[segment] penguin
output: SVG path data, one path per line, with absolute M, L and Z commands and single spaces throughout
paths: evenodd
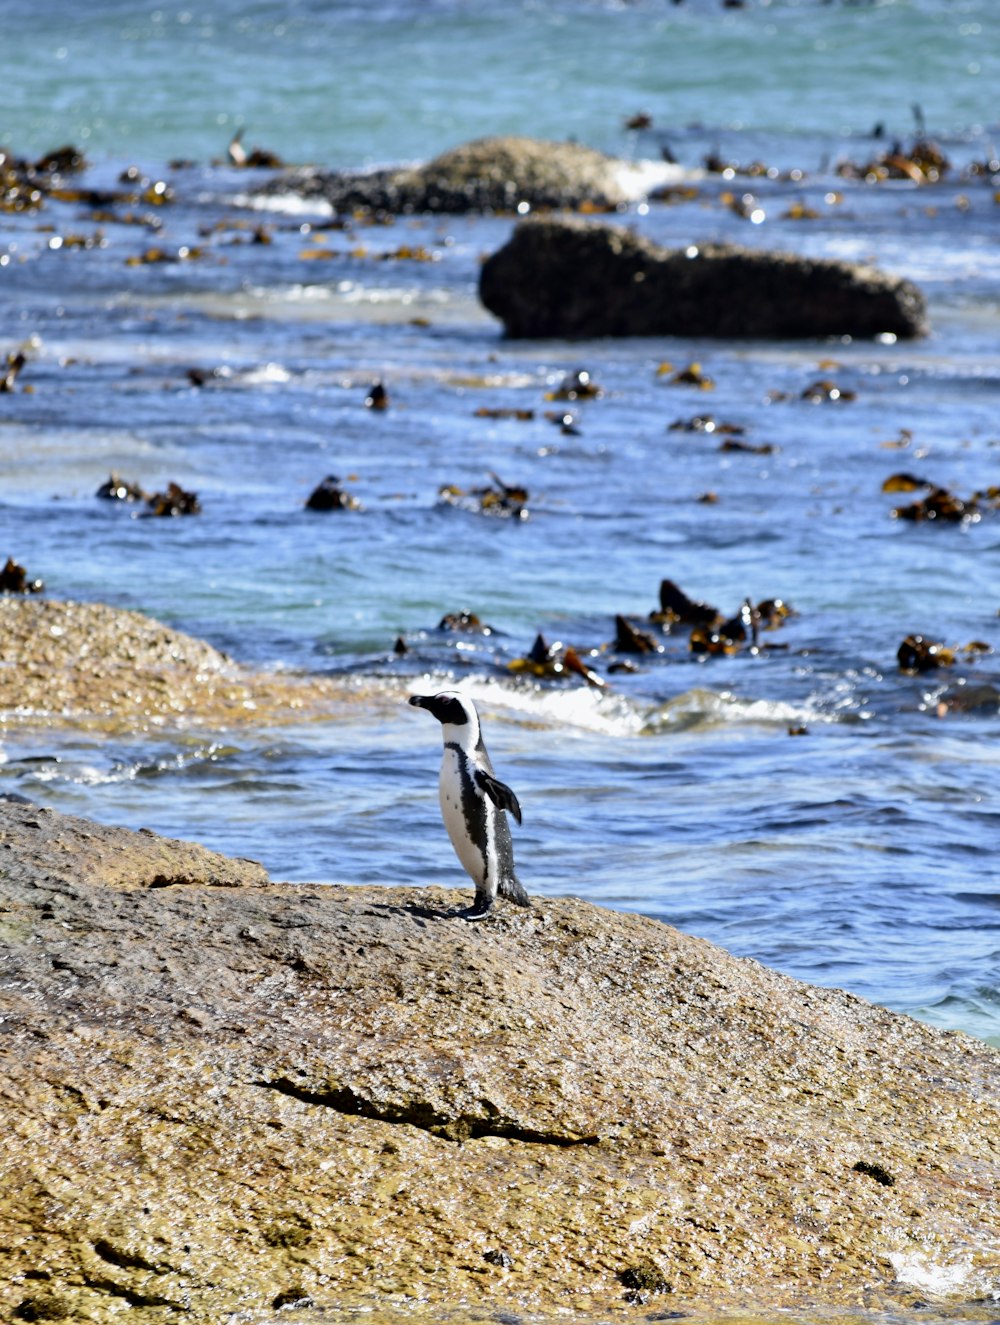
M 507 811 L 521 824 L 521 809 L 513 791 L 496 778 L 482 736 L 478 712 L 469 698 L 450 690 L 433 696 L 411 695 L 409 704 L 428 710 L 442 725 L 444 748 L 439 780 L 439 793 L 442 817 L 456 854 L 475 885 L 474 905 L 460 913 L 465 920 L 476 921 L 488 916 L 498 895 L 526 908 L 532 904 L 515 874 L 511 836 L 507 820 Z

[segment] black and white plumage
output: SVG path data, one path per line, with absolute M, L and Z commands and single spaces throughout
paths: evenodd
M 461 914 L 470 921 L 488 916 L 498 895 L 524 907 L 530 906 L 529 898 L 516 876 L 507 811 L 520 823 L 521 810 L 513 790 L 496 778 L 483 739 L 477 710 L 471 700 L 452 690 L 432 696 L 411 695 L 410 704 L 427 710 L 442 723 L 444 747 L 439 780 L 439 792 L 442 817 L 457 856 L 476 886 L 473 906 Z

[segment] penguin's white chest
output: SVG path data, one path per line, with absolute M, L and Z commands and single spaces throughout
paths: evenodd
M 485 883 L 490 855 L 489 808 L 473 779 L 474 769 L 462 751 L 446 747 L 444 751 L 439 778 L 439 795 L 442 818 L 455 851 L 463 867 L 478 887 Z

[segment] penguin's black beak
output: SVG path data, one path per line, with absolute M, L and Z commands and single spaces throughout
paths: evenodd
M 419 695 L 411 695 L 408 702 L 412 706 L 423 708 L 428 708 L 431 697 Z

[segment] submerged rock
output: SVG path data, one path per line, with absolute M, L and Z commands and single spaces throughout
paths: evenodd
M 264 186 L 262 191 L 323 198 L 338 212 L 351 212 L 360 209 L 394 214 L 425 213 L 514 212 L 522 204 L 531 208 L 582 208 L 613 210 L 625 206 L 635 192 L 628 189 L 629 176 L 636 170 L 630 163 L 576 143 L 558 143 L 511 135 L 475 140 L 450 150 L 419 166 L 364 172 L 333 172 L 309 167 L 290 171 Z
M 3 1130 L 0 1136 L 0 1313 L 7 1319 L 111 1319 L 120 1310 L 144 1320 L 247 1318 L 299 1303 L 340 1314 L 362 1306 L 445 1312 L 450 1305 L 603 1318 L 650 1293 L 669 1295 L 671 1307 L 896 1306 L 926 1301 L 930 1283 L 955 1300 L 985 1296 L 997 1288 L 1000 1173 L 1000 1054 L 965 1035 L 943 1033 L 835 990 L 811 988 L 641 916 L 619 914 L 565 897 L 473 927 L 448 918 L 454 894 L 438 889 L 269 884 L 259 867 L 145 833 L 111 829 L 36 807 L 0 802 L 0 1013 L 4 1020 Z
M 735 338 L 872 337 L 883 333 L 912 338 L 927 332 L 925 299 L 914 283 L 857 263 L 807 258 L 789 253 L 755 251 L 728 245 L 704 245 L 668 251 L 624 228 L 578 221 L 536 219 L 518 223 L 508 243 L 488 258 L 480 272 L 479 293 L 484 306 L 502 320 L 508 336 L 585 338 L 602 336 L 673 335 Z

